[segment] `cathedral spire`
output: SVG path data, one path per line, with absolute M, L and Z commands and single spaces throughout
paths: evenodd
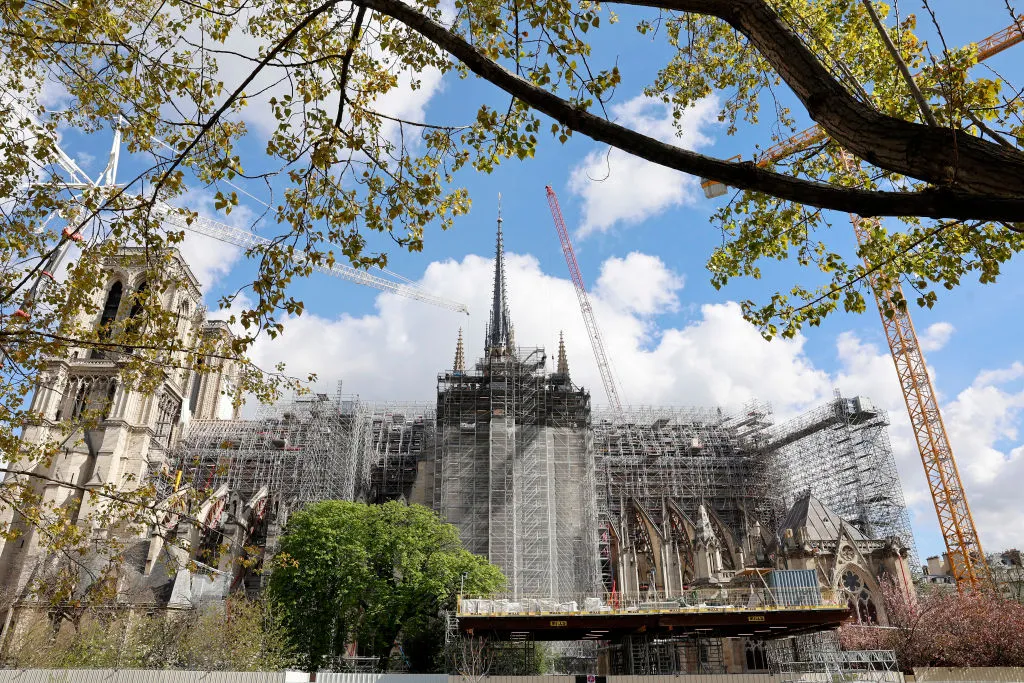
M 562 331 L 560 331 L 558 350 L 556 372 L 558 374 L 568 376 L 569 370 L 566 351 L 564 343 L 564 335 Z
M 460 374 L 465 372 L 464 350 L 463 337 L 463 331 L 461 327 L 459 329 L 453 367 L 453 371 Z
M 492 305 L 485 343 L 485 351 L 487 355 L 499 350 L 511 350 L 513 337 L 509 313 L 507 306 L 503 240 L 501 206 L 501 197 L 499 193 L 498 202 L 497 231 L 494 282 L 493 287 Z

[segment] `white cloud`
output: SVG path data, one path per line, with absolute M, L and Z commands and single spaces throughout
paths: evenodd
M 207 236 L 185 231 L 185 239 L 178 247 L 200 284 L 205 295 L 209 295 L 210 291 L 224 276 L 228 274 L 243 255 L 243 248 L 220 241 Z M 175 205 L 185 207 L 214 222 L 226 223 L 232 227 L 248 230 L 256 217 L 245 205 L 237 207 L 226 217 L 215 210 L 213 197 L 209 192 L 202 190 L 191 190 L 175 201 Z
M 604 262 L 595 289 L 595 295 L 624 310 L 646 315 L 679 310 L 677 291 L 684 286 L 684 278 L 668 269 L 660 258 L 638 252 L 632 252 L 624 258 L 611 257 Z
M 698 319 L 685 327 L 654 333 L 650 316 L 675 308 L 682 280 L 655 257 L 637 253 L 607 262 L 591 300 L 610 356 L 623 386 L 624 398 L 635 404 L 739 405 L 754 398 L 768 399 L 781 409 L 795 410 L 830 392 L 828 375 L 814 368 L 804 355 L 802 338 L 766 343 L 752 326 L 742 320 L 738 304 L 703 305 Z M 473 315 L 467 318 L 390 294 L 378 296 L 376 314 L 359 317 L 343 315 L 333 320 L 310 314 L 287 321 L 284 334 L 277 340 L 260 340 L 253 359 L 266 367 L 284 359 L 294 374 L 317 372 L 327 386 L 344 378 L 347 390 L 378 399 L 433 400 L 436 374 L 451 365 L 458 328 L 465 327 L 467 361 L 481 354 L 490 296 L 492 260 L 470 255 L 463 260 L 431 263 L 420 282 L 427 290 L 468 304 Z M 591 390 L 598 404 L 606 401 L 571 281 L 543 273 L 534 257 L 508 254 L 506 263 L 511 312 L 518 344 L 545 346 L 550 355 L 556 347 L 559 330 L 564 330 L 573 380 Z M 342 288 L 356 285 L 332 282 L 329 286 Z
M 216 46 L 217 78 L 225 83 L 225 96 L 233 92 L 251 74 L 260 57 L 271 46 L 266 38 L 252 35 L 248 28 L 252 15 L 250 11 L 242 11 L 235 27 L 228 35 L 223 45 Z M 423 111 L 430 100 L 441 88 L 442 73 L 432 67 L 417 72 L 407 69 L 396 73 L 397 84 L 376 100 L 374 106 L 376 110 L 389 116 L 415 121 L 422 120 Z M 281 99 L 292 92 L 293 75 L 282 67 L 267 65 L 246 89 L 248 103 L 240 117 L 260 133 L 267 134 L 276 130 L 279 124 L 269 103 L 270 98 Z M 376 58 L 395 63 L 395 56 L 386 54 L 377 45 L 366 39 L 361 48 Z M 337 93 L 330 93 L 322 104 L 329 109 L 337 104 Z M 385 122 L 383 133 L 387 137 L 397 130 L 397 124 Z M 343 3 L 336 8 L 335 16 L 339 17 L 350 10 L 351 5 Z M 335 30 L 347 34 L 351 32 L 351 23 L 338 25 Z M 322 73 L 329 78 L 329 71 L 325 69 Z M 193 28 L 198 34 L 199 26 Z
M 955 330 L 954 326 L 948 322 L 938 322 L 931 325 L 925 330 L 924 334 L 919 335 L 919 341 L 921 349 L 926 352 L 936 351 L 942 349 L 950 339 Z
M 583 216 L 578 233 L 580 237 L 597 232 L 605 232 L 621 222 L 628 225 L 638 223 L 671 207 L 694 203 L 699 191 L 699 183 L 696 178 L 643 160 L 616 149 L 599 149 L 591 152 L 571 171 L 569 189 L 583 200 Z M 648 97 L 639 96 L 611 108 L 613 120 L 658 140 L 688 149 L 696 149 L 711 142 L 704 132 L 716 119 L 719 103 L 716 97 L 710 96 L 699 101 L 685 112 L 677 124 L 673 118 L 670 106 Z

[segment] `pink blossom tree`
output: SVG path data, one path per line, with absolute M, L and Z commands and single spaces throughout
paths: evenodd
M 844 649 L 890 649 L 895 651 L 900 665 L 905 671 L 924 666 L 965 667 L 1024 666 L 1024 605 L 1016 601 L 1007 600 L 992 592 L 959 592 L 936 589 L 924 590 L 917 597 L 909 595 L 890 580 L 882 582 L 883 597 L 889 626 L 869 626 L 847 623 L 840 630 L 840 641 Z

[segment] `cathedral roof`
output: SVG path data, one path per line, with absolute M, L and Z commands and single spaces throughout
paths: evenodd
M 839 537 L 841 529 L 845 529 L 850 538 L 855 541 L 868 540 L 862 532 L 844 520 L 828 506 L 808 492 L 796 501 L 787 514 L 780 526 L 780 536 L 788 529 L 804 529 L 804 540 L 809 541 L 834 541 Z

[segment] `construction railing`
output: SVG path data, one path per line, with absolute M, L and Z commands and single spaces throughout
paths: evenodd
M 679 595 L 661 596 L 653 594 L 629 595 L 610 593 L 598 596 L 586 595 L 557 599 L 537 597 L 499 598 L 473 598 L 460 596 L 457 610 L 458 616 L 493 616 L 516 615 L 650 613 L 790 610 L 833 608 L 846 605 L 846 596 L 842 591 L 822 590 L 817 587 L 747 588 L 702 588 L 684 589 Z

